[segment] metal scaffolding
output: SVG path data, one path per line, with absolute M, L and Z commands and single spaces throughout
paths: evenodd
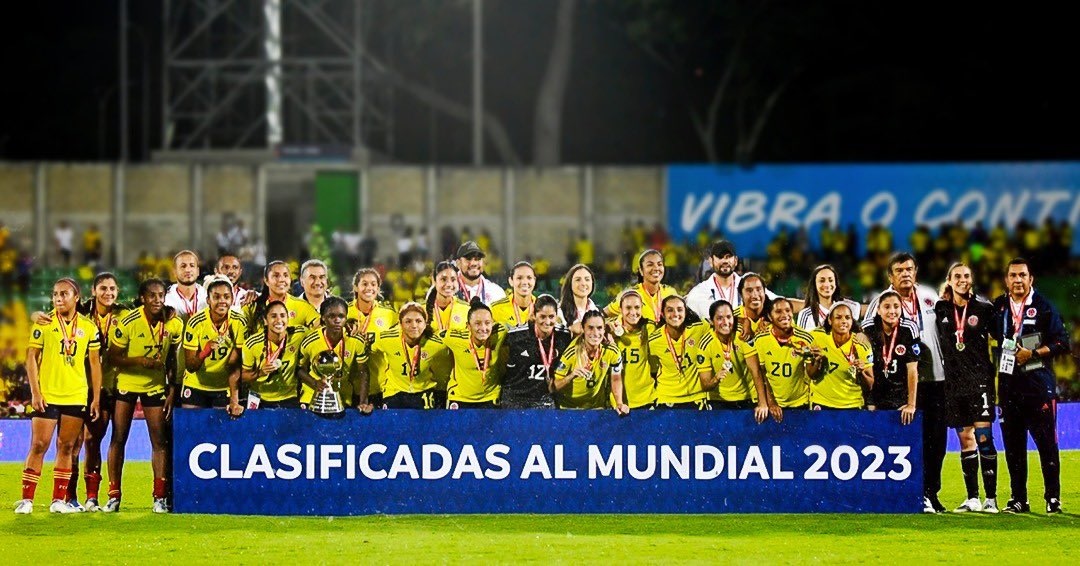
M 365 74 L 363 2 L 356 0 L 164 0 L 164 29 L 163 40 L 162 137 L 164 150 L 275 148 L 282 143 L 347 146 L 359 151 L 381 146 L 384 152 L 392 142 L 390 114 L 380 110 L 391 106 L 392 87 Z

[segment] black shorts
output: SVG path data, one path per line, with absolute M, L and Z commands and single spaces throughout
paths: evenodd
M 99 412 L 110 414 L 113 413 L 115 404 L 115 392 L 109 389 L 102 388 L 100 391 L 99 400 Z M 92 393 L 88 394 L 87 406 L 89 406 L 92 400 Z
M 428 391 L 412 393 L 400 392 L 383 399 L 382 409 L 412 409 L 429 410 L 435 408 L 434 402 L 434 390 Z
M 133 392 L 120 390 L 116 394 L 116 401 L 127 403 L 133 406 L 139 401 L 144 408 L 148 408 L 163 407 L 165 403 L 167 395 L 165 391 L 158 392 L 153 394 L 145 392 Z
M 62 415 L 82 419 L 88 419 L 88 411 L 86 405 L 64 405 L 48 404 L 43 412 L 33 412 L 30 418 L 42 418 L 52 420 L 59 420 Z
M 656 410 L 666 410 L 670 409 L 675 410 L 711 410 L 709 402 L 703 399 L 704 400 L 676 403 L 663 403 L 657 402 L 655 406 Z
M 448 404 L 448 392 L 444 389 L 435 389 L 433 393 L 434 397 L 434 405 L 436 409 L 445 409 Z
M 709 404 L 711 410 L 744 410 L 753 409 L 757 406 L 752 400 L 734 401 L 711 400 L 710 399 Z
M 463 409 L 495 409 L 499 408 L 497 404 L 494 401 L 482 402 L 448 401 L 447 408 L 452 410 Z
M 993 396 L 989 392 L 972 393 L 964 395 L 951 395 L 946 397 L 945 404 L 946 425 L 950 427 L 959 428 L 973 426 L 975 422 L 994 422 L 996 415 L 996 408 Z
M 184 386 L 181 391 L 181 397 L 180 401 L 181 405 L 187 405 L 202 408 L 227 408 L 229 404 L 229 393 L 227 390 L 223 391 L 209 391 L 193 388 L 188 386 Z
M 369 394 L 368 399 L 368 403 L 372 404 L 374 408 L 382 408 L 384 403 L 384 398 L 382 392 L 374 394 Z

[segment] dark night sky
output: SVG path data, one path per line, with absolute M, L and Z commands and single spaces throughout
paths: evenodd
M 799 53 L 811 53 L 805 68 L 780 101 L 757 150 L 761 162 L 1080 159 L 1080 115 L 1075 81 L 1076 55 L 1072 15 L 1023 7 L 949 3 L 905 4 L 891 11 L 872 2 L 825 3 L 820 12 L 822 23 L 803 31 Z M 1 41 L 6 62 L 0 125 L 0 159 L 94 160 L 99 158 L 99 104 L 117 81 L 117 1 L 19 4 L 22 15 L 6 17 Z M 574 62 L 564 116 L 564 160 L 573 163 L 652 163 L 701 161 L 704 156 L 667 74 L 648 60 L 605 18 L 603 4 L 582 2 L 576 18 Z M 487 94 L 490 109 L 503 119 L 520 154 L 528 157 L 531 138 L 533 94 L 539 84 L 553 20 L 553 3 L 542 0 L 487 0 Z M 432 147 L 430 113 L 404 96 L 396 97 L 396 157 L 402 161 L 468 161 L 469 127 L 440 117 Z M 435 81 L 449 95 L 468 104 L 468 54 L 444 55 L 406 72 Z M 158 144 L 160 8 L 154 0 L 131 2 L 131 20 L 148 34 L 153 45 L 151 143 Z M 140 158 L 140 41 L 132 35 L 132 149 Z M 117 157 L 116 101 L 112 97 L 106 108 L 106 158 Z M 781 10 L 789 6 L 779 1 L 770 9 Z

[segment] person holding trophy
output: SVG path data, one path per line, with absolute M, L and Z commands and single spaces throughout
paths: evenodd
M 275 300 L 267 304 L 261 332 L 257 332 L 248 337 L 242 349 L 242 367 L 240 375 L 232 374 L 230 381 L 230 402 L 229 411 L 232 416 L 239 416 L 246 409 L 299 408 L 296 368 L 301 343 L 305 335 L 300 327 L 289 327 L 289 312 L 284 302 Z M 249 386 L 247 397 L 241 402 L 239 395 L 241 381 Z
M 297 374 L 304 385 L 300 400 L 302 406 L 321 416 L 335 417 L 343 415 L 346 405 L 354 406 L 364 414 L 370 414 L 373 408 L 368 398 L 367 348 L 359 338 L 346 335 L 344 325 L 348 310 L 348 304 L 343 298 L 331 296 L 325 299 L 320 308 L 322 327 L 311 330 L 301 342 Z

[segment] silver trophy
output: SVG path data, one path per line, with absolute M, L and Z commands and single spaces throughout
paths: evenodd
M 322 417 L 339 417 L 344 415 L 345 409 L 340 393 L 343 372 L 342 363 L 339 356 L 333 350 L 328 350 L 319 354 L 312 366 L 313 374 L 327 385 L 315 393 L 309 406 L 312 412 Z

